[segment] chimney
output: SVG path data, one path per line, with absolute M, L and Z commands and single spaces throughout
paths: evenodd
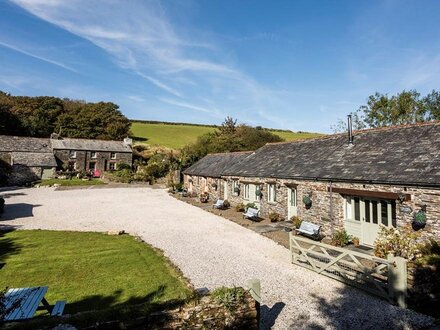
M 352 116 L 350 115 L 348 115 L 348 142 L 349 146 L 352 146 L 353 144 L 353 138 L 352 121 Z
M 127 146 L 131 146 L 132 144 L 132 139 L 128 137 L 126 137 L 125 139 L 124 137 L 123 144 Z

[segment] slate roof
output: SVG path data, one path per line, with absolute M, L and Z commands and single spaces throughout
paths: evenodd
M 52 152 L 48 153 L 34 152 L 11 152 L 13 165 L 19 164 L 22 165 L 40 167 L 56 167 L 57 163 L 55 158 Z
M 313 139 L 283 143 L 267 144 L 237 164 L 224 171 L 223 175 L 251 177 L 324 180 L 415 185 L 440 186 L 440 121 L 420 124 L 356 131 L 354 135 L 354 144 L 349 147 L 347 134 L 331 135 Z
M 237 165 L 252 153 L 252 150 L 247 152 L 239 152 L 221 153 L 209 154 L 194 164 L 183 172 L 184 174 L 191 175 L 211 177 L 220 178 L 225 170 L 233 165 Z
M 72 150 L 81 150 L 98 151 L 119 152 L 123 152 L 130 153 L 133 151 L 129 145 L 124 145 L 123 141 L 96 140 L 88 139 L 82 139 L 65 138 L 61 139 L 51 139 L 53 149 Z
M 0 135 L 0 152 L 43 152 L 52 153 L 51 142 L 50 144 L 50 139 L 46 138 L 40 138 L 24 137 L 12 136 Z

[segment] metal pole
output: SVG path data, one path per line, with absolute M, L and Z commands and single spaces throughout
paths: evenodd
M 331 233 L 333 236 L 334 231 L 333 216 L 333 200 L 332 181 L 330 181 L 329 192 L 330 190 L 330 217 Z

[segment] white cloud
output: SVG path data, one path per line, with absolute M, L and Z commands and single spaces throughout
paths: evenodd
M 63 63 L 35 54 L 25 50 L 13 45 L 0 41 L 0 46 L 10 49 L 25 55 L 39 60 L 48 63 L 76 73 L 78 71 L 71 67 L 66 65 Z
M 157 98 L 166 104 L 201 112 L 209 113 L 212 118 L 217 118 L 225 113 L 237 117 L 242 121 L 286 127 L 290 121 L 281 119 L 278 114 L 291 107 L 289 103 L 290 97 L 283 94 L 283 98 L 269 90 L 225 60 L 227 52 L 223 50 L 211 40 L 205 40 L 202 33 L 180 26 L 173 26 L 160 2 L 152 1 L 138 1 L 122 2 L 113 0 L 104 2 L 92 0 L 49 1 L 10 0 L 34 15 L 91 42 L 106 51 L 120 67 L 132 71 L 167 93 L 190 100 L 192 102 L 183 102 L 165 98 L 159 94 Z M 203 98 L 211 100 L 214 106 L 205 107 L 197 105 Z M 190 34 L 190 39 L 183 37 Z

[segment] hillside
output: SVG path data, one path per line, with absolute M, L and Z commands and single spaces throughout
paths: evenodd
M 191 124 L 179 123 L 149 122 L 132 121 L 131 128 L 135 142 L 144 143 L 152 145 L 159 145 L 175 149 L 180 148 L 189 143 L 195 142 L 198 136 L 215 130 L 215 126 L 208 126 Z M 287 141 L 298 139 L 311 138 L 321 135 L 317 133 L 298 132 L 275 130 L 271 130 L 273 133 L 278 135 Z

